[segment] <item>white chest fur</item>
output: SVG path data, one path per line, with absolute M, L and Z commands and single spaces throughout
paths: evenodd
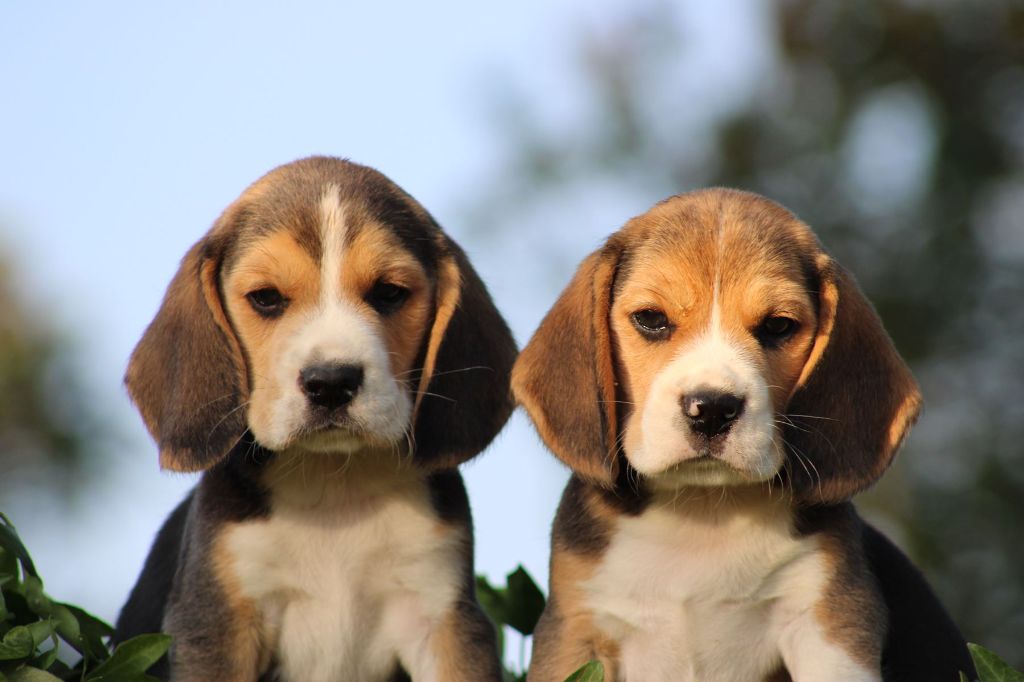
M 282 680 L 309 682 L 336 680 L 385 680 L 399 661 L 417 679 L 436 679 L 430 644 L 432 632 L 458 595 L 462 533 L 438 522 L 422 481 L 375 487 L 364 484 L 361 488 L 320 480 L 312 489 L 278 486 L 275 490 L 269 519 L 240 524 L 229 531 L 226 546 L 241 593 L 256 604 L 261 614 L 265 642 L 279 664 Z
M 596 626 L 620 644 L 620 681 L 758 681 L 777 669 L 783 661 L 795 680 L 878 680 L 877 672 L 866 671 L 844 651 L 826 639 L 812 612 L 828 580 L 827 563 L 816 539 L 793 537 L 789 516 L 781 505 L 767 504 L 737 511 L 726 501 L 717 511 L 714 499 L 706 499 L 695 504 L 654 506 L 637 517 L 622 517 L 596 573 L 585 585 Z

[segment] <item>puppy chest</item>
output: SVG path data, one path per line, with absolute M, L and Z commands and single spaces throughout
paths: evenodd
M 405 642 L 424 641 L 455 600 L 459 578 L 461 536 L 458 531 L 441 525 L 429 511 L 399 500 L 360 510 L 276 510 L 269 520 L 239 525 L 228 534 L 226 545 L 230 566 L 226 580 L 233 581 L 240 595 L 257 606 L 264 644 L 289 680 L 347 679 L 383 679 L 393 671 Z
M 620 680 L 758 680 L 772 673 L 780 664 L 779 638 L 784 627 L 816 600 L 826 579 L 820 556 L 813 541 L 792 538 L 783 526 L 745 522 L 714 528 L 685 526 L 676 518 L 658 518 L 658 511 L 623 521 L 592 577 L 583 584 L 587 608 L 593 613 L 595 626 L 620 645 Z

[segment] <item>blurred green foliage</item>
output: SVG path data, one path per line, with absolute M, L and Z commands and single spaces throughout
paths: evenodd
M 91 462 L 98 458 L 110 429 L 84 388 L 81 369 L 71 364 L 76 357 L 70 337 L 57 327 L 51 315 L 34 307 L 42 305 L 17 287 L 17 272 L 10 266 L 14 256 L 0 248 L 0 466 L 4 472 L 0 479 L 0 499 L 17 488 L 28 485 L 58 493 L 54 499 L 67 499 L 75 492 Z
M 686 16 L 670 3 L 643 2 L 632 5 L 613 25 L 582 29 L 571 39 L 583 98 L 566 113 L 511 87 L 494 100 L 495 134 L 506 141 L 508 158 L 499 181 L 470 211 L 486 212 L 494 241 L 515 240 L 556 270 L 569 255 L 556 248 L 563 226 L 539 223 L 552 214 L 563 220 L 603 201 L 636 199 L 635 214 L 663 197 L 700 186 L 725 185 L 760 192 L 789 207 L 815 228 L 830 251 L 856 274 L 922 384 L 927 407 L 894 471 L 863 500 L 923 568 L 969 639 L 988 643 L 1018 666 L 1024 664 L 1024 550 L 1019 527 L 1024 517 L 1024 39 L 1024 3 L 1007 1 L 925 3 L 897 0 L 832 3 L 792 0 L 771 5 L 760 38 L 767 43 L 755 78 L 717 99 L 713 77 L 691 64 Z

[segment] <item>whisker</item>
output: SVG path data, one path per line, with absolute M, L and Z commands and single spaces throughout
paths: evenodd
M 813 433 L 809 428 L 803 428 L 784 416 L 780 416 L 773 420 L 773 425 L 777 426 L 780 423 L 784 425 L 789 426 L 798 430 L 802 431 L 806 433 Z
M 343 460 L 340 467 L 339 467 L 334 471 L 329 473 L 327 477 L 342 477 L 351 465 L 353 459 L 351 453 L 343 453 L 344 455 Z
M 426 391 L 423 391 L 422 394 L 424 396 L 434 397 L 449 401 L 449 402 L 456 403 L 459 402 L 455 399 L 445 396 L 439 394 Z
M 807 428 L 806 432 L 816 434 L 826 441 L 829 447 L 831 453 L 835 453 L 836 449 L 829 437 L 827 433 L 810 425 L 804 424 Z M 792 425 L 797 428 L 796 423 L 791 420 L 790 421 Z M 791 415 L 799 418 L 801 417 L 798 415 Z
M 795 446 L 787 441 L 783 437 L 783 442 L 788 446 L 804 469 L 807 475 L 812 481 L 816 481 L 816 486 L 820 496 L 821 490 L 822 478 L 812 459 L 802 452 Z M 808 468 L 808 464 L 814 472 L 814 476 L 811 475 L 811 472 Z
M 482 366 L 472 366 L 468 367 L 460 368 L 450 370 L 436 371 L 431 374 L 432 377 L 441 376 L 469 371 L 482 370 L 492 370 L 492 367 Z M 395 376 L 400 377 L 410 374 L 421 374 L 426 370 L 423 368 L 414 368 L 400 373 Z
M 282 462 L 281 466 L 281 470 L 275 478 L 268 483 L 268 487 L 272 487 L 294 474 L 297 469 L 301 465 L 302 455 L 295 453 Z
M 233 414 L 238 411 L 246 407 L 250 404 L 250 401 L 244 401 L 224 414 L 210 429 L 207 435 L 207 444 L 209 442 L 217 428 Z M 233 444 L 232 448 L 239 443 L 243 434 L 244 436 L 244 431 Z

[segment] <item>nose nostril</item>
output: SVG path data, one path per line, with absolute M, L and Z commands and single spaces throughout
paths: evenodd
M 299 383 L 302 390 L 313 404 L 334 409 L 345 406 L 355 397 L 363 380 L 363 368 L 355 365 L 347 365 L 327 364 L 308 367 L 300 371 Z
M 684 413 L 689 420 L 690 427 L 694 432 L 709 438 L 727 431 L 742 412 L 745 402 L 744 398 L 732 394 L 713 392 L 701 392 L 684 396 L 682 400 Z
M 699 418 L 702 414 L 704 404 L 701 399 L 694 397 L 684 397 L 684 409 L 687 416 L 691 418 Z

